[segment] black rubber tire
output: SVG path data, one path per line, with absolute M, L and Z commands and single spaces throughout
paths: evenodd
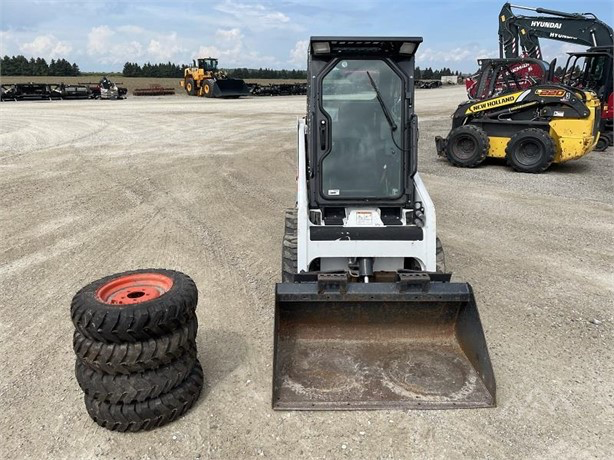
M 507 164 L 517 171 L 528 173 L 542 173 L 553 163 L 556 152 L 556 146 L 553 140 L 548 133 L 543 130 L 534 128 L 528 128 L 520 131 L 513 135 L 509 141 L 506 148 L 506 158 Z
M 282 245 L 282 257 L 281 266 L 282 282 L 293 282 L 294 276 L 297 272 L 297 209 L 287 209 L 285 212 L 285 224 L 284 235 Z
M 75 366 L 75 373 L 77 381 L 84 392 L 95 399 L 109 402 L 113 404 L 137 402 L 156 397 L 171 390 L 187 378 L 196 361 L 196 348 L 186 350 L 182 356 L 168 364 L 157 368 L 142 372 L 126 374 L 109 374 L 94 370 L 77 359 Z
M 185 80 L 185 88 L 188 95 L 193 96 L 196 94 L 196 89 L 194 80 L 191 78 L 189 78 Z
M 212 80 L 204 80 L 202 84 L 202 93 L 205 97 L 209 98 L 213 98 L 214 97 L 213 93 L 215 82 Z
M 598 140 L 596 145 L 593 150 L 600 152 L 604 151 L 608 148 L 610 143 L 607 137 L 602 135 L 601 135 Z
M 459 167 L 467 167 L 471 168 L 479 165 L 486 159 L 489 149 L 489 139 L 485 131 L 478 127 L 473 125 L 466 125 L 455 128 L 451 131 L 447 137 L 446 154 L 447 160 L 452 164 Z
M 198 293 L 195 283 L 189 276 L 177 271 L 160 269 L 144 269 L 115 274 L 93 282 L 83 288 L 74 296 L 71 306 L 71 317 L 76 329 L 86 336 L 94 340 L 113 343 L 134 342 L 146 340 L 167 335 L 194 318 L 198 299 Z M 165 275 L 173 280 L 173 284 L 169 291 L 150 301 L 123 306 L 107 304 L 98 299 L 96 293 L 99 288 L 115 278 L 140 273 L 155 273 Z
M 195 350 L 195 339 L 197 331 L 197 321 L 195 317 L 192 322 L 176 331 L 165 336 L 141 342 L 128 342 L 120 344 L 99 342 L 86 337 L 76 330 L 73 339 L 73 348 L 76 355 L 82 362 L 92 369 L 110 374 L 126 374 L 136 372 L 141 372 L 168 364 L 182 356 L 186 351 Z
M 147 430 L 162 426 L 177 419 L 188 411 L 197 401 L 202 389 L 204 381 L 202 367 L 197 360 L 188 377 L 180 384 L 168 392 L 156 397 L 144 401 L 125 404 L 114 404 L 96 399 L 89 395 L 85 394 L 85 405 L 89 415 L 99 425 L 110 430 L 123 432 L 128 431 L 135 432 Z
M 446 270 L 445 254 L 443 246 L 441 241 L 439 237 L 436 237 L 436 272 L 441 273 L 447 273 Z

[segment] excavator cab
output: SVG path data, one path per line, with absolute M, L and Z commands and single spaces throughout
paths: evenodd
M 491 407 L 495 405 L 495 380 L 473 292 L 467 283 L 451 282 L 450 274 L 438 272 L 435 209 L 417 170 L 418 122 L 414 109 L 414 55 L 422 39 L 418 37 L 312 37 L 309 45 L 307 117 L 298 123 L 297 207 L 286 211 L 282 256 L 282 282 L 275 287 L 275 326 L 272 408 L 280 410 L 429 409 Z

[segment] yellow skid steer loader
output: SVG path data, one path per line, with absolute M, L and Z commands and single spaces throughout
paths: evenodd
M 475 100 L 460 104 L 452 117 L 452 129 L 445 139 L 437 135 L 435 139 L 438 155 L 445 156 L 452 165 L 463 167 L 477 167 L 488 157 L 506 159 L 508 165 L 518 172 L 540 173 L 549 168 L 552 163 L 561 163 L 580 158 L 594 149 L 598 142 L 601 117 L 600 101 L 594 92 L 552 83 L 555 62 L 549 66 L 550 72 L 546 82 L 524 88 L 511 69 L 514 65 L 531 62 L 538 64 L 538 60 L 526 58 L 510 59 L 485 59 L 480 61 L 481 71 Z

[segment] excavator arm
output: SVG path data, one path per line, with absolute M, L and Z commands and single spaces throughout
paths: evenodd
M 592 47 L 599 46 L 610 46 L 614 45 L 612 28 L 600 20 L 593 13 L 569 13 L 548 9 L 519 6 L 505 3 L 499 15 L 499 39 L 500 57 L 517 57 L 524 53 L 529 57 L 542 60 L 542 56 L 539 39 L 544 38 Z M 532 11 L 548 16 L 529 16 L 515 15 L 512 8 Z

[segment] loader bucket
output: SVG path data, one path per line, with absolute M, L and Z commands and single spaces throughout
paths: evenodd
M 273 382 L 273 408 L 279 410 L 437 409 L 495 407 L 495 380 L 478 312 L 470 285 L 465 283 L 429 282 L 420 286 L 404 286 L 398 283 L 348 283 L 345 288 L 329 290 L 320 283 L 284 283 L 276 285 L 275 331 Z
M 217 98 L 234 98 L 242 96 L 248 96 L 250 93 L 249 89 L 244 80 L 238 79 L 229 79 L 220 79 L 216 80 L 213 86 L 213 93 L 212 97 Z

